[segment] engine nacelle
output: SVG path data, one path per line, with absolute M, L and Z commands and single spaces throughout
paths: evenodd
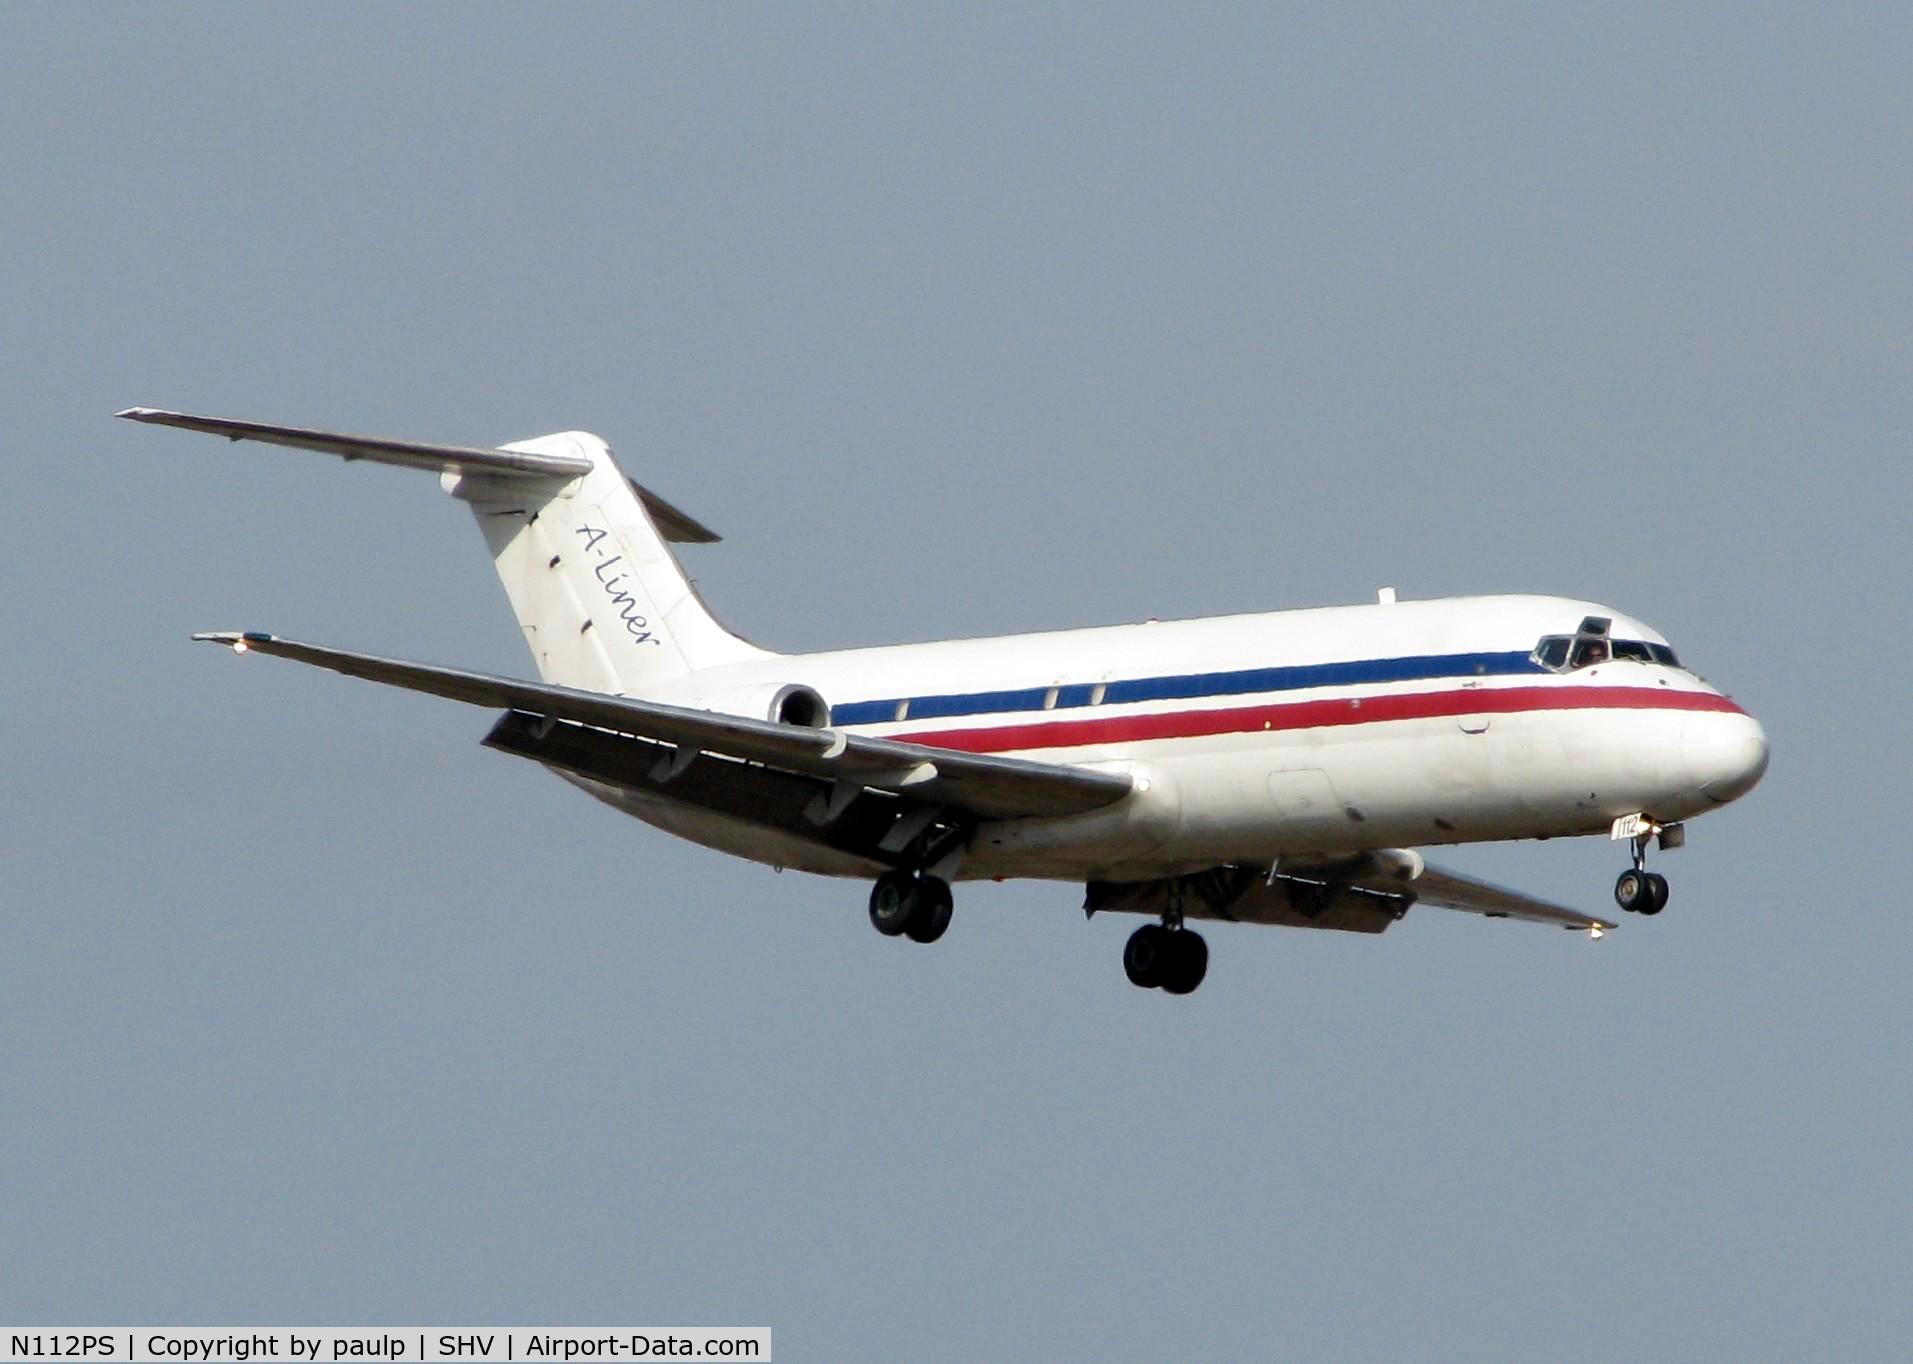
M 725 714 L 738 715 L 806 728 L 821 729 L 830 727 L 829 706 L 820 693 L 805 683 L 765 684 L 702 697 L 697 704 Z

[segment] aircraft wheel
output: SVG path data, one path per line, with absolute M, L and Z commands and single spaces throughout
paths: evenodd
M 905 932 L 916 913 L 921 899 L 917 879 L 905 871 L 890 871 L 878 878 L 870 894 L 869 915 L 872 925 L 885 936 L 896 936 Z
M 1131 983 L 1141 988 L 1154 988 L 1159 985 L 1170 954 L 1167 940 L 1171 937 L 1168 930 L 1157 924 L 1146 924 L 1131 935 L 1125 947 L 1123 961 L 1125 972 Z
M 904 931 L 915 942 L 926 944 L 934 942 L 942 936 L 950 924 L 953 912 L 953 899 L 950 887 L 945 881 L 935 877 L 923 877 L 916 884 L 917 908 L 907 921 Z
M 1648 874 L 1636 869 L 1629 869 L 1621 874 L 1616 883 L 1614 893 L 1617 904 L 1625 911 L 1632 912 L 1638 911 L 1649 902 Z
M 1167 967 L 1161 980 L 1161 987 L 1169 994 L 1185 995 L 1194 991 L 1204 979 L 1208 962 L 1208 951 L 1205 940 L 1198 934 L 1187 929 L 1168 934 L 1169 952 Z
M 1657 873 L 1646 873 L 1644 878 L 1645 882 L 1645 896 L 1643 902 L 1637 906 L 1639 913 L 1650 916 L 1660 913 L 1669 899 L 1669 886 L 1665 877 Z

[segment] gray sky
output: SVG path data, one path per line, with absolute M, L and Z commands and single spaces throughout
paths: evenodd
M 0 335 L 13 485 L 0 858 L 0 1318 L 10 1322 L 771 1324 L 782 1358 L 1862 1358 L 1902 1352 L 1909 1316 L 1908 913 L 1898 884 L 1912 764 L 1903 710 L 1913 363 L 1913 20 L 1894 6 L 1656 6 L 1373 10 L 671 8 L 21 7 L 0 8 Z M 1674 903 L 1604 941 L 1420 910 L 1381 939 L 1221 926 L 1204 989 L 1175 1001 L 1123 981 L 1123 919 L 1084 923 L 1070 886 L 969 886 L 935 950 L 904 949 L 868 929 L 862 885 L 782 876 L 667 840 L 520 762 L 480 750 L 484 713 L 186 643 L 192 629 L 244 627 L 524 675 L 531 669 L 474 529 L 425 477 L 111 422 L 131 403 L 458 442 L 594 429 L 648 482 L 728 537 L 688 556 L 708 598 L 741 632 L 785 650 L 1357 600 L 1498 589 L 1585 594 L 1646 618 L 1768 725 L 1776 756 L 1764 786 L 1665 860 Z M 1602 909 L 1622 857 L 1596 841 L 1455 851 L 1450 864 Z

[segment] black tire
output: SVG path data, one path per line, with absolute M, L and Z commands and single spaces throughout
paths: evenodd
M 871 923 L 882 935 L 894 937 L 904 933 L 917 912 L 921 897 L 916 879 L 907 872 L 891 871 L 878 878 L 870 893 L 869 914 Z
M 1656 915 L 1665 907 L 1669 897 L 1669 886 L 1665 877 L 1657 873 L 1648 873 L 1645 878 L 1646 883 L 1644 900 L 1638 907 L 1639 912 L 1648 916 Z
M 1631 869 L 1622 873 L 1616 883 L 1614 893 L 1617 904 L 1625 911 L 1632 912 L 1639 911 L 1648 901 L 1649 896 L 1647 874 Z
M 1131 983 L 1141 988 L 1154 988 L 1159 985 L 1170 954 L 1167 941 L 1170 935 L 1166 929 L 1157 924 L 1146 924 L 1131 935 L 1125 947 L 1123 961 L 1125 972 Z
M 1165 992 L 1176 995 L 1185 995 L 1194 991 L 1204 979 L 1208 962 L 1208 951 L 1205 940 L 1197 933 L 1185 929 L 1168 934 L 1170 943 L 1168 967 L 1160 984 Z
M 938 877 L 923 877 L 917 883 L 917 909 L 907 921 L 904 932 L 915 942 L 926 944 L 937 941 L 949 927 L 953 912 L 953 898 L 949 885 Z

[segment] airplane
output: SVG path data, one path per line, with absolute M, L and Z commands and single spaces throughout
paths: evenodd
M 670 547 L 720 537 L 621 471 L 604 440 L 575 430 L 490 448 L 391 440 L 135 407 L 119 418 L 439 473 L 442 490 L 471 508 L 537 667 L 538 682 L 357 653 L 256 632 L 203 632 L 196 639 L 501 711 L 483 745 L 537 762 L 608 805 L 692 842 L 778 868 L 871 881 L 868 916 L 880 934 L 930 944 L 950 926 L 953 882 L 1023 877 L 1082 884 L 1085 911 L 1143 915 L 1122 959 L 1131 983 L 1184 996 L 1205 979 L 1209 952 L 1192 919 L 1381 933 L 1417 904 L 1554 925 L 1599 937 L 1615 923 L 1428 865 L 1419 847 L 1606 834 L 1629 854 L 1613 892 L 1622 911 L 1658 915 L 1670 893 L 1646 853 L 1683 845 L 1686 822 L 1750 792 L 1768 766 L 1768 739 L 1755 718 L 1684 665 L 1661 633 L 1599 603 L 1532 594 L 1402 600 L 1389 588 L 1368 604 L 798 654 L 771 653 L 731 633 L 711 614 Z

